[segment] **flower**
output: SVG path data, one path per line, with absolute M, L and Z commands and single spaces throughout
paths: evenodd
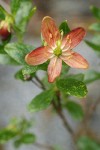
M 62 67 L 62 61 L 63 61 L 68 65 L 73 68 L 79 68 L 84 69 L 88 68 L 88 62 L 79 54 L 71 50 L 79 44 L 85 35 L 86 34 L 85 30 L 81 27 L 77 28 L 73 30 L 63 37 L 56 25 L 54 21 L 51 17 L 47 16 L 43 18 L 41 29 L 42 34 L 43 38 L 46 43 L 46 45 L 44 46 L 42 46 L 34 50 L 28 54 L 26 55 L 25 60 L 29 65 L 33 65 L 33 66 L 41 64 L 47 61 L 48 60 L 50 60 L 50 64 L 49 62 L 47 73 L 48 71 L 48 81 L 50 82 L 54 82 L 56 78 L 60 75 Z
M 1 20 L 0 27 L 0 35 L 2 40 L 7 40 L 8 38 L 11 34 L 9 23 L 7 21 L 3 20 L 2 22 Z

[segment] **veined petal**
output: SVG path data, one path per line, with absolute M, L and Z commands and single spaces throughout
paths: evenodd
M 55 56 L 56 57 L 53 57 L 50 61 L 48 68 L 48 81 L 52 83 L 53 82 L 54 82 L 56 78 L 60 75 L 62 67 L 62 60 L 59 58 Z
M 68 34 L 63 38 L 63 42 L 65 45 L 66 48 L 68 45 L 68 44 L 70 41 L 71 45 L 70 49 L 74 48 L 76 46 L 81 42 L 84 37 L 86 33 L 87 32 L 83 29 L 85 28 L 80 27 L 78 28 L 73 29 L 69 34 Z M 69 41 L 68 43 L 68 38 L 69 40 Z M 65 41 L 66 41 L 66 42 L 65 43 Z
M 85 59 L 79 54 L 70 50 L 71 55 L 69 56 L 61 56 L 61 59 L 68 65 L 73 68 L 87 69 L 89 65 L 86 59 Z
M 51 17 L 47 16 L 43 18 L 41 29 L 42 35 L 44 39 L 48 44 L 50 47 L 55 47 L 56 41 L 60 39 L 60 34 L 59 30 L 56 25 L 54 21 Z
M 47 47 L 40 47 L 34 50 L 28 54 L 26 55 L 25 60 L 29 65 L 35 65 L 33 66 L 41 64 L 45 62 L 49 59 L 50 56 L 51 58 L 52 53 L 51 55 L 48 51 L 50 48 L 46 46 Z

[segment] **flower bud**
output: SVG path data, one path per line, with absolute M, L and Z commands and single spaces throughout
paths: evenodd
M 2 22 L 1 20 L 0 27 L 0 38 L 3 40 L 7 40 L 11 34 L 11 30 L 9 24 L 8 25 L 7 21 L 3 20 Z

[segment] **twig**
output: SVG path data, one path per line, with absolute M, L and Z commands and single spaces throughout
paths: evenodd
M 74 133 L 67 120 L 63 114 L 61 104 L 60 94 L 59 96 L 60 93 L 58 91 L 57 93 L 58 107 L 55 103 L 53 99 L 52 104 L 58 115 L 61 119 L 62 120 L 64 125 L 67 130 L 68 132 L 69 130 L 69 132 L 73 137 Z M 46 89 L 44 85 L 39 78 L 35 75 L 35 79 L 40 83 L 42 89 L 45 90 Z
M 85 130 L 88 130 L 88 123 L 91 118 L 97 107 L 100 102 L 100 98 L 98 99 L 97 99 L 95 103 L 90 105 L 88 109 L 86 109 L 85 115 L 83 120 L 82 123 L 82 124 L 85 128 Z
M 69 132 L 73 137 L 74 133 L 67 120 L 63 114 L 62 109 L 58 109 L 58 108 L 55 103 L 56 102 L 52 101 L 52 104 L 58 115 L 61 119 L 63 122 L 64 126 L 67 131 L 69 131 Z
M 41 87 L 38 83 L 37 85 L 37 81 L 36 83 L 33 79 L 31 79 L 32 83 L 34 83 L 37 87 L 41 88 Z
M 36 142 L 35 144 L 34 142 L 34 146 L 36 146 L 43 149 L 54 150 L 54 148 L 52 146 L 46 145 Z
M 40 83 L 42 89 L 45 90 L 46 90 L 45 86 L 44 85 L 38 77 L 39 76 L 35 75 L 35 79 Z
M 100 102 L 100 98 L 98 98 L 95 103 L 90 105 L 90 109 L 87 111 L 87 115 L 86 120 L 89 120 L 91 118 L 97 107 Z

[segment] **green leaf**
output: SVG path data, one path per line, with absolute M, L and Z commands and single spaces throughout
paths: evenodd
M 5 19 L 5 15 L 4 14 L 1 10 L 0 8 L 0 20 L 4 20 Z
M 98 45 L 100 44 L 100 34 L 95 34 L 92 40 L 92 42 Z
M 94 140 L 86 136 L 83 136 L 78 139 L 77 144 L 79 148 L 79 150 L 100 150 L 100 144 Z
M 7 65 L 20 65 L 18 63 L 7 54 L 0 54 L 0 64 Z
M 21 69 L 15 74 L 15 78 L 19 80 L 25 81 L 29 81 L 33 78 L 31 77 L 34 77 L 34 74 L 33 73 L 29 74 L 23 74 L 22 69 Z
M 59 28 L 60 32 L 63 32 L 63 35 L 65 35 L 69 33 L 70 31 L 70 29 L 67 23 L 67 21 L 63 21 L 65 22 L 62 22 Z
M 85 83 L 88 84 L 93 82 L 97 80 L 100 80 L 100 73 L 96 71 L 92 70 L 88 71 L 85 75 Z
M 5 15 L 8 14 L 6 10 L 0 5 L 0 20 L 4 20 L 5 19 Z
M 16 137 L 16 132 L 10 130 L 4 129 L 0 131 L 0 144 L 2 144 L 13 138 L 15 135 Z
M 36 7 L 33 8 L 32 0 L 12 0 L 11 3 L 11 10 L 15 18 L 15 23 L 18 28 L 22 31 L 22 35 L 25 31 L 26 29 L 26 26 L 29 20 L 35 12 L 36 11 Z
M 67 93 L 65 94 L 76 96 L 82 98 L 80 97 L 85 97 L 87 93 L 87 88 L 85 84 L 81 81 L 75 80 L 77 79 L 65 78 L 67 79 L 62 79 L 58 80 L 57 85 L 58 89 L 61 90 L 61 91 Z
M 96 23 L 92 24 L 89 28 L 90 30 L 99 31 L 100 31 L 100 23 Z
M 42 110 L 47 108 L 50 104 L 53 99 L 54 95 L 54 92 L 51 90 L 47 90 L 43 92 L 38 95 L 34 98 L 33 99 L 29 105 L 28 106 L 29 111 L 33 112 Z
M 14 144 L 15 148 L 19 148 L 20 147 L 22 143 L 21 143 L 20 139 L 16 139 L 18 140 L 14 141 Z
M 11 0 L 11 4 L 10 2 L 11 7 L 11 11 L 14 16 L 15 16 L 20 6 L 20 2 L 22 1 L 19 0 Z
M 34 143 L 36 140 L 36 138 L 34 134 L 28 133 L 24 133 L 26 134 L 22 135 L 21 139 L 20 137 L 20 142 L 26 144 Z
M 100 45 L 95 44 L 92 42 L 85 40 L 86 44 L 92 48 L 94 50 L 98 52 L 100 52 Z
M 76 74 L 67 76 L 67 78 L 70 78 L 75 79 L 79 81 L 84 81 L 84 74 L 80 73 L 78 74 Z
M 66 107 L 68 111 L 71 115 L 73 118 L 81 120 L 83 118 L 84 114 L 83 110 L 81 106 L 82 105 L 80 105 L 77 103 L 72 101 L 68 101 L 65 107 Z
M 23 75 L 31 74 L 36 72 L 38 70 L 47 70 L 48 62 L 44 63 L 40 65 L 36 66 L 31 66 L 25 65 L 23 69 L 22 70 Z
M 19 43 L 10 43 L 6 45 L 4 49 L 8 54 L 8 55 L 18 62 L 19 64 L 26 65 L 25 58 L 26 54 L 33 50 L 35 48 L 32 46 Z
M 91 8 L 90 8 L 93 14 L 96 18 L 100 20 L 100 8 L 94 7 L 96 6 L 91 6 Z

